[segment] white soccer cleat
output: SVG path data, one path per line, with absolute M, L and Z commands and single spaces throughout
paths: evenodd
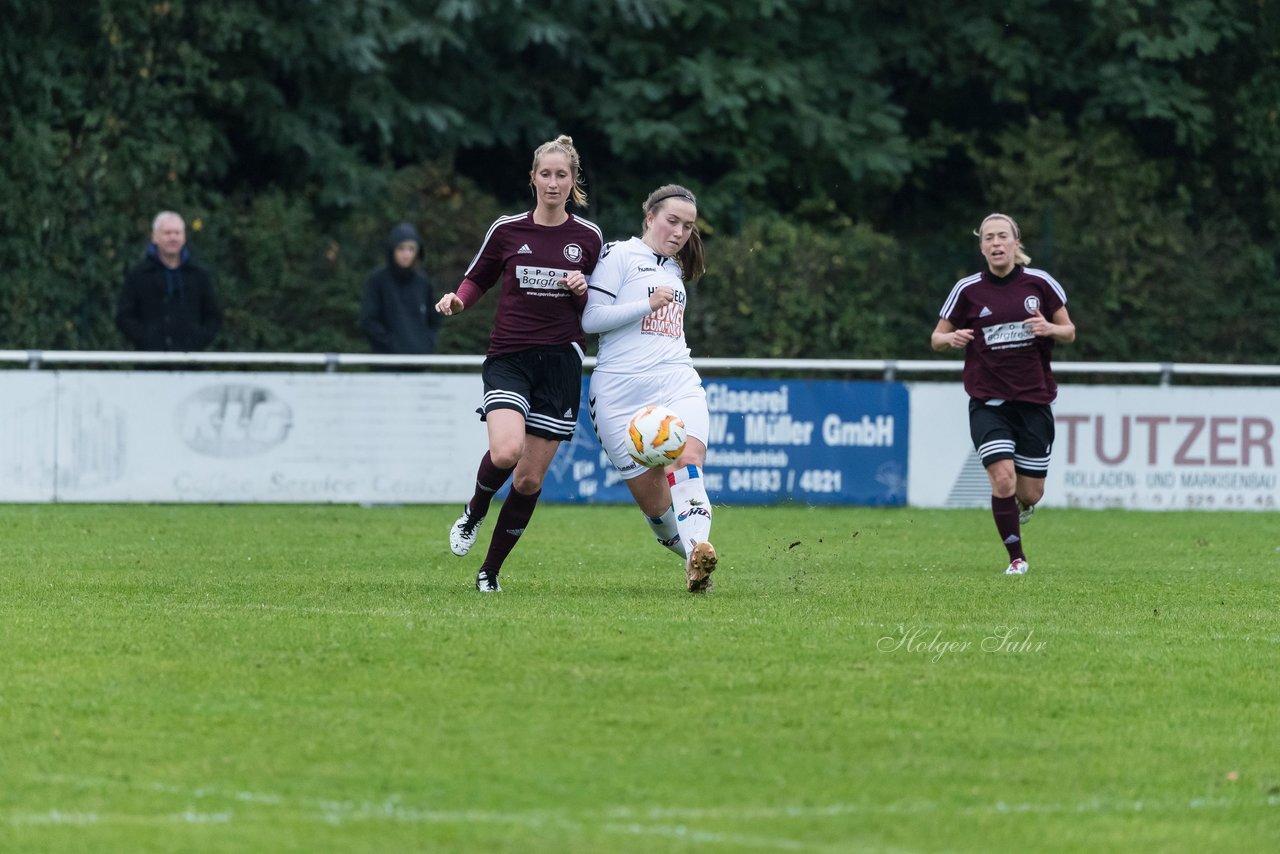
M 1028 562 L 1023 559 L 1014 559 L 1009 565 L 1005 571 L 1005 575 L 1025 575 L 1029 568 Z
M 715 550 L 711 543 L 704 541 L 696 544 L 693 548 L 686 562 L 687 590 L 691 593 L 700 593 L 709 591 L 712 587 L 711 574 L 717 566 L 718 558 Z
M 1015 499 L 1019 513 L 1019 519 L 1020 525 L 1027 525 L 1031 520 L 1035 513 L 1036 505 L 1032 504 L 1028 504 L 1019 499 Z
M 468 509 L 464 506 L 464 511 L 452 527 L 449 535 L 451 551 L 458 556 L 464 556 L 470 551 L 476 540 L 479 528 L 484 520 L 484 516 L 473 520 Z
M 475 585 L 477 590 L 481 592 L 502 592 L 496 573 L 490 574 L 481 569 L 477 574 Z

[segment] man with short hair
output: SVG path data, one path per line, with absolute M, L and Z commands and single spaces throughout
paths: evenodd
M 185 224 L 182 216 L 172 211 L 162 211 L 153 220 L 152 235 L 144 259 L 126 273 L 116 315 L 117 328 L 137 350 L 160 351 L 202 351 L 211 344 L 220 328 L 222 315 L 208 270 L 192 260 L 186 247 Z

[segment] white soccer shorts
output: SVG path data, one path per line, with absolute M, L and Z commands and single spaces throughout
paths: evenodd
M 632 415 L 644 405 L 659 404 L 667 406 L 679 415 L 685 424 L 687 435 L 707 444 L 710 422 L 705 393 L 699 375 L 690 365 L 664 369 L 662 374 L 640 376 L 604 373 L 593 373 L 590 380 L 588 398 L 592 423 L 596 434 L 609 458 L 625 481 L 642 474 L 646 469 L 635 462 L 628 454 L 628 423 Z

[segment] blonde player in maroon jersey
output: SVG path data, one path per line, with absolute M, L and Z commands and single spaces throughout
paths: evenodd
M 1050 366 L 1054 342 L 1073 343 L 1077 333 L 1067 311 L 1065 290 L 1049 273 L 1029 267 L 1018 224 L 1007 214 L 992 213 L 985 218 L 976 233 L 989 270 L 958 280 L 945 302 L 930 340 L 934 351 L 964 350 L 963 384 L 969 396 L 970 436 L 991 481 L 993 518 L 1010 560 L 1005 574 L 1025 575 L 1029 567 L 1022 546 L 1021 525 L 1028 522 L 1042 496 L 1055 432 L 1051 406 L 1058 389 Z
M 571 440 L 578 417 L 585 339 L 580 325 L 589 277 L 601 252 L 602 238 L 598 226 L 567 211 L 567 202 L 586 206 L 578 154 L 569 136 L 562 135 L 536 149 L 529 180 L 536 200 L 534 210 L 495 220 L 456 292 L 444 294 L 435 307 L 443 316 L 455 315 L 473 305 L 497 284 L 500 293 L 483 369 L 484 397 L 480 417 L 487 424 L 489 447 L 478 468 L 475 492 L 450 531 L 450 548 L 456 556 L 468 554 L 495 493 L 513 477 L 511 489 L 502 505 L 486 556 L 476 575 L 476 590 L 499 593 L 498 572 L 530 521 L 547 471 L 561 442 Z

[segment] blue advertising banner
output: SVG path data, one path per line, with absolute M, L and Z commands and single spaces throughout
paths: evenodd
M 904 383 L 798 380 L 704 379 L 711 421 L 704 479 L 713 502 L 733 504 L 785 503 L 905 506 L 908 469 L 909 397 Z M 565 503 L 631 503 L 631 496 L 597 441 L 587 413 L 587 382 L 584 378 L 583 403 L 574 440 L 560 448 L 544 482 L 542 500 Z

